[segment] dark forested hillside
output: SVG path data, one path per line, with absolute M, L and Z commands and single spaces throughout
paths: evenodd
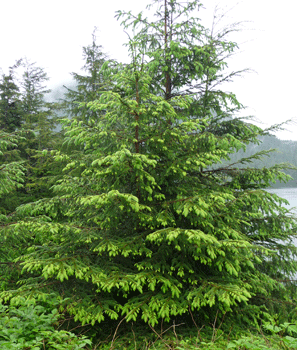
M 257 152 L 260 152 L 266 150 L 276 150 L 264 156 L 259 159 L 253 160 L 249 163 L 249 167 L 253 167 L 258 168 L 266 167 L 268 168 L 276 164 L 285 163 L 289 163 L 297 167 L 297 141 L 287 140 L 281 140 L 276 137 L 272 135 L 259 136 L 260 144 L 253 143 L 246 146 L 246 150 L 242 149 L 235 153 L 230 156 L 230 163 L 236 162 L 244 157 L 246 158 L 250 157 Z M 289 174 L 293 179 L 285 183 L 285 182 L 276 181 L 276 183 L 271 183 L 272 187 L 276 188 L 283 187 L 297 187 L 297 169 L 286 169 L 285 173 Z

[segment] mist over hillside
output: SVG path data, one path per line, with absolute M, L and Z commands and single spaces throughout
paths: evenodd
M 257 160 L 253 160 L 249 165 L 249 167 L 261 168 L 264 166 L 268 168 L 276 164 L 285 163 L 289 163 L 297 167 L 297 141 L 289 140 L 279 140 L 276 136 L 270 135 L 259 137 L 260 144 L 250 144 L 247 146 L 245 151 L 241 150 L 235 153 L 230 156 L 230 164 L 238 161 L 244 157 L 247 158 L 258 152 L 275 149 L 275 151 L 266 156 L 261 157 L 261 159 Z M 290 175 L 293 179 L 286 183 L 282 183 L 278 182 L 276 184 L 272 184 L 272 187 L 276 188 L 285 187 L 296 187 L 297 179 L 297 170 L 290 169 L 285 171 L 286 173 Z
M 49 102 L 58 102 L 62 100 L 63 100 L 64 97 L 66 92 L 67 92 L 67 88 L 75 91 L 77 84 L 73 79 L 57 85 L 51 89 L 51 90 L 45 97 L 45 99 Z

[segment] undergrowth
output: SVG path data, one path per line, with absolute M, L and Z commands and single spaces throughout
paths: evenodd
M 66 319 L 65 314 L 61 314 L 57 300 L 53 299 L 47 302 L 21 299 L 16 302 L 6 305 L 0 304 L 0 350 L 7 350 L 13 349 L 22 350 L 76 350 L 80 349 L 91 350 L 181 350 L 192 350 L 196 349 L 215 350 L 235 349 L 240 350 L 266 350 L 271 349 L 282 350 L 297 349 L 297 322 L 286 322 L 279 324 L 275 322 L 265 322 L 259 327 L 248 327 L 244 328 L 234 321 L 234 315 L 216 314 L 213 321 L 202 325 L 191 314 L 192 324 L 186 319 L 173 321 L 169 323 L 162 322 L 155 327 L 135 322 L 124 322 L 125 320 L 115 323 L 106 322 L 93 326 L 87 325 L 83 327 L 75 324 L 72 318 Z

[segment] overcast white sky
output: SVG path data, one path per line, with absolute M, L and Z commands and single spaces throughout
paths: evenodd
M 126 50 L 122 45 L 128 39 L 114 16 L 116 10 L 131 10 L 136 14 L 145 8 L 150 0 L 53 0 L 49 1 L 41 0 L 0 0 L 1 19 L 0 24 L 0 66 L 6 74 L 9 67 L 18 59 L 25 56 L 31 61 L 44 68 L 50 78 L 49 87 L 53 88 L 58 85 L 62 85 L 70 79 L 70 72 L 79 72 L 82 65 L 82 47 L 91 43 L 91 35 L 95 25 L 98 29 L 98 42 L 111 57 L 126 61 L 127 57 Z M 250 74 L 238 79 L 225 89 L 235 93 L 243 104 L 249 107 L 246 113 L 251 114 L 263 122 L 262 127 L 297 117 L 296 104 L 296 83 L 297 77 L 296 62 L 297 52 L 296 45 L 297 23 L 296 18 L 297 0 L 285 0 L 281 2 L 274 0 L 239 0 L 238 5 L 229 12 L 229 22 L 244 20 L 251 21 L 246 26 L 249 30 L 243 32 L 236 37 L 237 42 L 241 44 L 241 53 L 229 63 L 236 69 L 247 68 L 253 68 L 257 73 Z M 201 12 L 202 19 L 210 21 L 215 5 L 219 4 L 222 8 L 231 8 L 238 2 L 234 0 L 201 0 L 207 9 Z M 289 132 L 276 133 L 279 138 L 297 140 L 297 125 L 288 125 Z

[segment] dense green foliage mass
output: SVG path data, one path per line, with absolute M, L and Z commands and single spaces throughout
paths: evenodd
M 49 297 L 48 302 L 44 302 L 43 305 L 38 305 L 34 299 L 29 301 L 22 298 L 18 301 L 17 305 L 11 305 L 10 308 L 0 304 L 0 345 L 2 350 L 19 349 L 29 349 L 66 350 L 72 350 L 84 348 L 87 343 L 91 345 L 91 341 L 85 337 L 77 338 L 76 334 L 62 330 L 57 330 L 55 327 L 59 318 L 59 313 L 56 307 L 56 302 L 55 297 L 52 301 Z
M 10 145 L 1 156 L 0 162 L 22 162 L 24 173 L 24 183 L 21 189 L 2 199 L 0 206 L 2 212 L 9 213 L 14 211 L 16 207 L 24 203 L 33 201 L 50 195 L 48 176 L 46 180 L 41 178 L 46 175 L 50 175 L 49 169 L 51 168 L 51 157 L 46 158 L 38 153 L 44 149 L 52 149 L 58 146 L 59 135 L 54 130 L 57 117 L 56 118 L 57 103 L 50 103 L 45 101 L 45 95 L 51 90 L 47 90 L 44 84 L 48 79 L 46 74 L 42 68 L 37 67 L 35 63 L 31 63 L 26 59 L 20 59 L 11 67 L 7 76 L 4 73 L 1 78 L 0 91 L 0 122 L 1 130 L 12 137 L 19 139 L 18 144 Z M 16 76 L 22 76 L 18 80 Z
M 232 79 L 238 72 L 227 71 L 227 58 L 235 52 L 237 45 L 228 39 L 230 29 L 217 32 L 203 27 L 195 16 L 201 4 L 195 0 L 185 4 L 177 0 L 154 1 L 151 5 L 158 18 L 152 23 L 141 14 L 117 12 L 128 32 L 131 26 L 137 31 L 128 44 L 131 60 L 129 64 L 116 63 L 103 54 L 93 35 L 92 45 L 84 48 L 86 76 L 73 74 L 78 88 L 67 90 L 63 104 L 65 117 L 61 122 L 64 126 L 62 133 L 54 133 L 56 105 L 48 104 L 44 101 L 46 75 L 43 70 L 27 62 L 20 90 L 13 85 L 10 92 L 19 98 L 21 122 L 10 124 L 0 135 L 1 152 L 14 152 L 18 161 L 1 159 L 0 175 L 4 180 L 0 186 L 0 196 L 8 194 L 20 198 L 13 207 L 4 206 L 0 229 L 1 251 L 1 270 L 0 297 L 3 302 L 22 303 L 24 299 L 45 300 L 54 296 L 61 301 L 60 311 L 72 320 L 75 329 L 87 323 L 95 339 L 102 324 L 114 327 L 115 320 L 148 324 L 151 328 L 160 324 L 192 319 L 199 327 L 227 314 L 242 325 L 258 326 L 261 320 L 271 320 L 276 313 L 280 322 L 295 320 L 295 282 L 291 279 L 297 271 L 296 258 L 297 251 L 293 243 L 297 226 L 296 217 L 282 205 L 287 201 L 267 191 L 274 181 L 286 182 L 291 178 L 283 172 L 290 165 L 282 164 L 260 167 L 250 166 L 251 162 L 264 158 L 272 152 L 258 149 L 252 154 L 245 154 L 246 148 L 260 143 L 259 139 L 270 133 L 237 116 L 243 107 L 234 94 L 223 91 L 220 84 Z M 19 188 L 25 178 L 24 189 Z
M 12 132 L 21 125 L 22 114 L 19 87 L 16 82 L 15 74 L 15 70 L 20 66 L 22 60 L 18 60 L 14 66 L 10 67 L 8 75 L 2 74 L 0 82 L 0 129 L 7 131 Z
M 74 118 L 87 123 L 90 118 L 97 119 L 98 117 L 97 113 L 86 106 L 79 105 L 80 103 L 93 101 L 99 98 L 101 94 L 101 91 L 108 90 L 109 86 L 101 71 L 102 66 L 107 60 L 107 55 L 102 52 L 102 46 L 98 45 L 96 41 L 96 28 L 92 35 L 92 44 L 85 47 L 83 47 L 83 53 L 84 65 L 82 69 L 87 75 L 83 75 L 76 73 L 72 73 L 75 86 L 74 88 L 65 87 L 67 91 L 64 96 L 63 104 L 64 110 L 71 119 Z M 117 64 L 115 61 L 109 60 L 109 64 L 116 66 Z
M 21 188 L 24 180 L 24 169 L 21 162 L 12 161 L 14 148 L 16 148 L 19 141 L 19 137 L 12 133 L 8 133 L 1 130 L 0 133 L 0 157 L 1 161 L 0 176 L 1 180 L 0 185 L 0 198 L 8 194 L 16 188 Z

